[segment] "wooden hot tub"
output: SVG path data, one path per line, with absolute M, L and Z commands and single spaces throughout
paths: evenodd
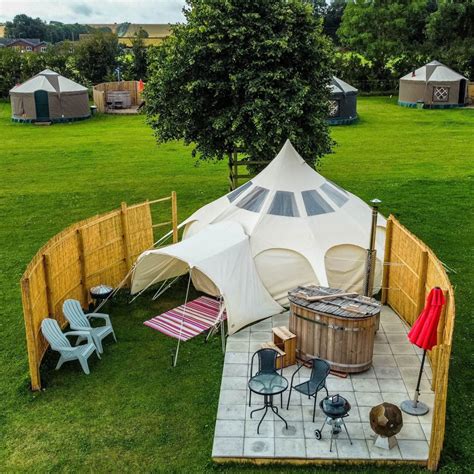
M 364 371 L 371 367 L 373 354 L 374 339 L 378 324 L 381 306 L 379 302 L 375 299 L 357 295 L 334 297 L 317 301 L 312 301 L 308 298 L 344 293 L 342 290 L 317 286 L 297 287 L 289 292 L 290 308 L 290 331 L 297 335 L 297 354 L 300 359 L 307 359 L 317 357 L 325 360 L 331 365 L 331 369 L 342 372 L 355 373 Z

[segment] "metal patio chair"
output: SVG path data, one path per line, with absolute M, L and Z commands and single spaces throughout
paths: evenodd
M 308 399 L 314 396 L 313 423 L 315 420 L 315 416 L 317 396 L 318 392 L 324 388 L 328 397 L 329 395 L 326 385 L 326 379 L 330 371 L 330 365 L 324 360 L 316 358 L 311 360 L 312 368 L 310 377 L 307 381 L 294 385 L 294 377 L 304 365 L 300 365 L 293 374 L 291 380 L 289 396 L 288 395 L 287 410 L 289 407 L 292 390 L 295 390 L 308 397 Z
M 86 331 L 90 333 L 99 353 L 103 353 L 102 340 L 109 335 L 112 334 L 116 343 L 117 341 L 110 319 L 109 315 L 101 313 L 93 313 L 85 314 L 81 306 L 79 301 L 72 299 L 64 300 L 63 307 L 63 313 L 70 325 L 71 329 L 75 330 Z M 90 319 L 99 318 L 105 320 L 105 325 L 98 327 L 91 327 Z
M 268 348 L 264 348 L 257 351 L 253 354 L 251 361 L 251 366 L 250 375 L 249 379 L 257 375 L 262 374 L 270 374 L 274 373 L 278 374 L 277 363 L 278 357 L 281 357 L 279 353 L 272 349 Z M 254 374 L 253 368 L 254 360 L 257 355 L 258 359 L 258 369 Z M 249 389 L 249 408 L 251 405 L 251 399 L 252 393 Z M 283 408 L 282 394 L 280 394 L 281 398 L 281 407 Z M 282 375 L 282 368 L 280 368 L 280 375 Z M 281 367 L 283 364 L 280 364 Z
M 70 331 L 63 334 L 56 320 L 47 318 L 41 322 L 41 331 L 53 350 L 60 353 L 60 358 L 55 369 L 57 370 L 62 366 L 64 362 L 75 360 L 79 361 L 85 374 L 89 374 L 88 359 L 95 351 L 99 359 L 101 359 L 96 346 L 93 341 L 90 333 L 85 331 Z M 88 339 L 85 344 L 78 345 L 79 339 L 77 341 L 76 346 L 72 346 L 67 336 L 77 336 Z

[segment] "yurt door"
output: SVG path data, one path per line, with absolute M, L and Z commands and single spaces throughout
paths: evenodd
M 458 104 L 462 104 L 461 105 L 465 103 L 465 99 L 467 82 L 464 78 L 460 82 L 459 89 L 459 93 Z
M 39 90 L 34 92 L 36 111 L 36 119 L 39 121 L 46 121 L 50 119 L 49 110 L 48 93 L 43 90 Z

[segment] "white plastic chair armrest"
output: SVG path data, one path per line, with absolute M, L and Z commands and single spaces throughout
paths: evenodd
M 93 341 L 92 337 L 89 331 L 85 331 L 75 330 L 63 334 L 66 336 L 83 336 L 87 338 L 89 344 L 94 344 Z
M 102 313 L 90 313 L 86 315 L 88 319 L 98 318 L 103 319 L 110 325 L 110 316 L 106 314 Z

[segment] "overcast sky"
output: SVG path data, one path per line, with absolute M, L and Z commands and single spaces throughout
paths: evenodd
M 127 21 L 133 23 L 172 23 L 184 20 L 181 11 L 185 0 L 0 0 L 0 22 L 10 21 L 17 14 L 26 14 L 32 17 L 39 17 L 47 21 L 54 20 L 66 23 L 119 23 Z

